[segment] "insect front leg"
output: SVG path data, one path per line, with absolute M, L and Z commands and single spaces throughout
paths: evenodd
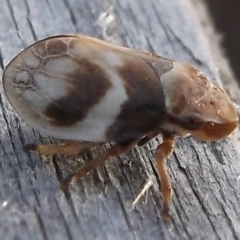
M 103 143 L 82 142 L 66 142 L 68 143 L 58 144 L 30 144 L 25 146 L 24 149 L 26 151 L 36 151 L 40 154 L 39 155 L 51 156 L 55 154 L 59 154 L 63 156 L 76 156 L 82 154 L 88 150 L 94 147 L 96 147 L 102 145 Z
M 172 189 L 166 167 L 166 160 L 170 155 L 171 157 L 174 148 L 175 142 L 174 137 L 172 136 L 167 135 L 163 135 L 163 141 L 161 145 L 159 145 L 157 149 L 155 154 L 155 158 L 161 183 L 161 188 L 163 203 L 163 207 L 162 212 L 161 214 L 163 219 L 166 220 L 170 219 L 169 208 L 169 204 L 171 200 L 172 196 Z
M 138 138 L 137 140 L 133 140 L 115 144 L 104 152 L 94 159 L 92 160 L 84 166 L 79 169 L 75 172 L 69 175 L 62 181 L 60 185 L 61 189 L 65 192 L 68 188 L 70 183 L 73 179 L 78 179 L 83 177 L 86 176 L 86 175 L 97 167 L 101 165 L 110 157 L 116 157 L 129 150 L 136 145 L 139 140 Z

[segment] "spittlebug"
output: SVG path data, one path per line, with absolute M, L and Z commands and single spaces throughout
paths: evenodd
M 81 178 L 112 156 L 118 156 L 136 145 L 142 145 L 160 133 L 162 137 L 162 142 L 156 150 L 155 158 L 160 178 L 163 203 L 162 215 L 165 219 L 169 217 L 169 205 L 172 193 L 171 186 L 166 169 L 165 161 L 172 153 L 176 137 L 190 135 L 205 141 L 220 140 L 231 134 L 238 124 L 238 115 L 234 105 L 225 92 L 210 82 L 199 70 L 187 64 L 175 61 L 159 56 L 110 44 L 100 40 L 80 35 L 64 35 L 47 38 L 37 42 L 25 49 L 10 62 L 3 73 L 3 87 L 7 98 L 14 109 L 24 121 L 38 130 L 54 137 L 73 141 L 62 145 L 29 145 L 27 149 L 38 151 L 40 155 L 46 155 L 61 154 L 71 156 L 79 154 L 86 150 L 109 142 L 114 145 L 80 169 L 66 177 L 61 184 L 62 189 L 66 190 L 73 178 Z

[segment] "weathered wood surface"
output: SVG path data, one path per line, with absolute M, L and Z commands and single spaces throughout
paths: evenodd
M 24 144 L 34 142 L 49 142 L 51 139 L 36 132 L 19 119 L 1 93 L 0 104 L 0 127 L 1 131 L 0 152 L 0 239 L 124 239 L 240 239 L 240 193 L 239 184 L 240 168 L 239 135 L 238 131 L 229 139 L 220 143 L 200 143 L 190 138 L 178 140 L 175 153 L 169 160 L 169 170 L 174 190 L 172 209 L 173 220 L 171 224 L 165 225 L 160 218 L 161 196 L 158 190 L 158 181 L 152 153 L 158 141 L 153 141 L 145 147 L 135 149 L 117 159 L 112 159 L 84 179 L 73 184 L 67 197 L 59 189 L 59 181 L 72 170 L 77 168 L 83 162 L 65 161 L 56 157 L 52 161 L 44 162 L 35 154 L 26 154 L 21 150 Z M 202 28 L 195 6 L 198 1 L 182 0 L 148 0 L 121 0 L 117 1 L 105 0 L 98 1 L 80 0 L 53 0 L 49 1 L 29 0 L 2 0 L 0 10 L 0 45 L 2 58 L 5 64 L 22 49 L 36 40 L 53 34 L 70 33 L 79 33 L 101 38 L 116 43 L 148 51 L 152 51 L 164 56 L 189 62 L 201 69 L 216 82 L 224 85 L 240 103 L 239 92 L 233 80 L 219 77 L 225 75 L 217 71 L 219 57 L 214 50 L 216 42 Z M 148 179 L 152 179 L 153 185 L 148 192 L 137 204 L 135 209 L 131 210 L 131 204 L 139 188 Z M 225 162 L 225 166 L 218 163 Z

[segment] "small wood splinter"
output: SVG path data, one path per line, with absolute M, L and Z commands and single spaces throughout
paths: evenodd
M 166 220 L 170 218 L 169 207 L 172 194 L 171 186 L 166 169 L 165 161 L 172 153 L 174 145 L 174 138 L 190 135 L 199 140 L 208 141 L 220 140 L 230 135 L 238 125 L 238 115 L 235 105 L 224 91 L 212 83 L 197 69 L 189 64 L 176 61 L 152 54 L 114 45 L 94 38 L 78 35 L 61 35 L 50 37 L 36 42 L 14 57 L 6 67 L 3 73 L 3 88 L 6 96 L 13 108 L 24 121 L 41 132 L 53 137 L 72 142 L 60 145 L 27 145 L 24 150 L 36 150 L 41 155 L 47 155 L 60 154 L 64 156 L 75 156 L 94 147 L 107 143 L 115 144 L 83 167 L 67 177 L 61 184 L 61 188 L 66 191 L 72 179 L 81 178 L 98 166 L 103 164 L 109 157 L 118 156 L 136 145 L 142 146 L 160 133 L 163 137 L 163 143 L 157 148 L 155 157 L 160 179 L 163 203 L 162 218 Z
M 139 190 L 133 202 L 132 203 L 131 209 L 132 211 L 135 207 L 137 203 L 140 199 L 148 190 L 153 184 L 153 181 L 150 179 L 149 178 Z

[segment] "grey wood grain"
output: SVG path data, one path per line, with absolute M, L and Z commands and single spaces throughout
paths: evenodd
M 84 163 L 82 159 L 72 160 L 60 159 L 56 157 L 42 161 L 35 153 L 27 154 L 22 151 L 22 146 L 28 143 L 49 142 L 56 141 L 35 131 L 18 118 L 4 97 L 1 85 L 0 112 L 0 234 L 2 239 L 105 239 L 240 239 L 240 199 L 239 180 L 240 172 L 239 131 L 235 132 L 230 138 L 219 143 L 200 143 L 191 138 L 178 140 L 175 152 L 168 163 L 174 191 L 172 208 L 173 222 L 167 226 L 160 218 L 161 196 L 158 190 L 159 183 L 153 157 L 154 149 L 161 138 L 151 141 L 146 147 L 136 148 L 119 158 L 110 159 L 104 166 L 99 168 L 85 178 L 72 184 L 69 193 L 65 196 L 59 189 L 59 180 Z M 203 70 L 214 82 L 224 86 L 230 92 L 234 92 L 235 100 L 240 103 L 239 90 L 233 81 L 227 83 L 220 78 L 221 74 L 217 70 L 216 59 L 211 44 L 217 44 L 203 29 L 199 16 L 196 11 L 196 1 L 184 0 L 158 1 L 130 0 L 113 1 L 109 0 L 90 1 L 86 0 L 1 0 L 0 15 L 0 44 L 1 56 L 5 65 L 16 54 L 25 47 L 37 40 L 54 34 L 71 33 L 78 33 L 101 38 L 111 42 L 147 51 L 155 52 L 164 56 L 188 62 Z M 148 179 L 152 179 L 153 185 L 148 192 L 137 204 L 135 209 L 131 210 L 131 204 L 139 189 Z M 218 163 L 223 161 L 225 165 Z

